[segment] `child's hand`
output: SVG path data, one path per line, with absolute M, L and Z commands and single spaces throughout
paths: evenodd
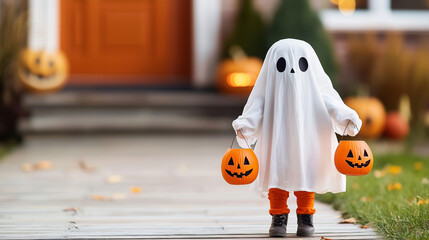
M 237 137 L 241 139 L 244 139 L 244 137 L 241 132 L 241 130 L 237 130 Z
M 350 136 L 354 136 L 358 134 L 361 128 L 362 124 L 362 122 L 360 118 L 358 117 L 354 117 L 356 118 L 348 119 L 347 122 L 347 129 L 345 130 L 345 134 Z

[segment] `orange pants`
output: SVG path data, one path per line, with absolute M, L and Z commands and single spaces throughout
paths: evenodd
M 276 188 L 269 189 L 268 197 L 270 201 L 270 208 L 269 213 L 272 215 L 288 214 L 290 211 L 287 204 L 287 200 L 289 196 L 289 192 Z M 295 191 L 294 194 L 297 198 L 297 207 L 296 214 L 310 214 L 315 214 L 314 203 L 315 192 Z

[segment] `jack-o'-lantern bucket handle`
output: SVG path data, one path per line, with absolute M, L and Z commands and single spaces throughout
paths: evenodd
M 341 137 L 341 140 L 339 141 L 343 141 L 343 139 L 345 135 L 345 133 L 349 124 L 350 124 L 351 120 L 348 120 L 348 122 Z M 355 124 L 355 128 L 358 130 L 358 134 L 355 135 L 357 136 L 359 134 L 360 130 Z
M 241 130 L 236 130 L 240 132 L 243 137 L 243 138 L 245 141 L 249 149 L 251 149 L 251 148 L 247 141 L 245 136 L 242 134 Z M 237 134 L 237 132 L 233 138 L 230 148 L 232 148 L 232 147 L 237 136 L 239 136 Z

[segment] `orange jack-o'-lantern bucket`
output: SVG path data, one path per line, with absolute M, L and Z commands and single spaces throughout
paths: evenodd
M 338 171 L 343 174 L 353 176 L 359 176 L 368 174 L 371 170 L 373 165 L 374 160 L 372 152 L 370 148 L 366 142 L 362 140 L 345 140 L 341 139 L 339 144 L 336 150 L 334 160 L 335 158 L 335 165 Z M 346 127 L 347 130 L 350 120 Z M 344 130 L 343 137 L 345 133 Z
M 240 185 L 249 184 L 253 182 L 257 178 L 259 170 L 259 163 L 257 158 L 255 154 L 250 146 L 245 139 L 248 148 L 242 149 L 236 149 L 232 148 L 236 136 L 235 135 L 231 145 L 225 153 L 222 160 L 221 169 L 222 175 L 226 182 L 233 185 Z

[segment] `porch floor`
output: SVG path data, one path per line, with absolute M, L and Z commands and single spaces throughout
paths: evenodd
M 29 118 L 21 122 L 20 131 L 26 134 L 51 133 L 118 133 L 134 133 L 163 132 L 167 133 L 176 132 L 188 133 L 193 132 L 232 132 L 231 122 L 241 113 L 247 97 L 226 95 L 214 92 L 203 92 L 195 90 L 189 91 L 145 91 L 141 90 L 113 91 L 79 90 L 81 91 L 67 91 L 44 95 L 35 95 L 27 94 L 24 98 L 24 104 L 31 114 Z
M 231 139 L 231 135 L 196 134 L 192 135 L 187 134 L 161 135 L 157 134 L 135 135 L 75 135 L 71 136 L 57 135 L 50 136 L 38 135 L 29 136 L 23 146 L 19 147 L 0 161 L 0 239 L 88 239 L 109 238 L 120 239 L 141 238 L 190 239 L 262 239 L 269 238 L 267 234 L 271 219 L 267 211 L 269 207 L 268 200 L 261 198 L 244 186 L 231 186 L 224 182 L 220 173 L 220 161 Z M 352 224 L 338 224 L 341 215 L 328 205 L 316 202 L 317 213 L 314 218 L 316 231 L 315 236 L 307 239 L 372 239 L 379 238 L 372 229 L 364 229 Z M 33 164 L 39 161 L 47 161 L 42 167 L 49 168 L 49 162 L 53 168 L 45 170 L 24 171 L 20 168 L 26 163 Z M 289 217 L 288 238 L 292 239 L 296 238 L 296 216 L 292 212 Z M 288 199 L 292 210 L 296 208 L 295 199 Z

